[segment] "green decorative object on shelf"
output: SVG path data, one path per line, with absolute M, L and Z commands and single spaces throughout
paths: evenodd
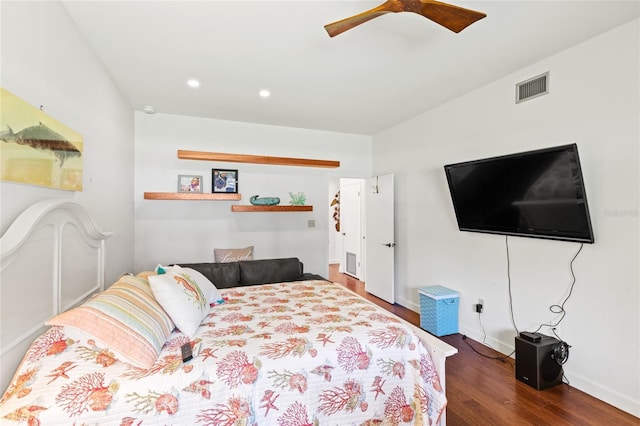
M 264 205 L 269 206 L 278 205 L 280 202 L 280 198 L 276 197 L 261 197 L 260 199 L 258 195 L 254 195 L 250 197 L 250 203 L 253 205 Z
M 299 192 L 295 194 L 291 192 L 289 192 L 290 198 L 290 205 L 296 205 L 300 206 L 305 205 L 306 199 L 306 197 L 303 192 Z

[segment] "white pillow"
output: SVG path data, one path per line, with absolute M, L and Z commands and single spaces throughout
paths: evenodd
M 189 277 L 195 281 L 198 285 L 205 295 L 205 297 L 210 304 L 216 304 L 222 302 L 222 297 L 218 290 L 212 282 L 200 272 L 192 268 L 185 267 L 181 267 L 178 265 L 173 266 L 177 268 L 184 273 L 189 275 Z
M 150 284 L 153 294 L 157 301 L 172 319 L 178 329 L 191 338 L 194 336 L 203 318 L 207 316 L 210 310 L 209 301 L 206 295 L 196 281 L 191 277 L 189 272 L 174 267 L 166 270 L 165 274 L 149 276 L 148 280 Z
M 185 267 L 185 269 L 179 265 L 165 266 L 158 264 L 155 271 L 158 275 L 163 274 L 173 271 L 187 273 L 191 279 L 195 280 L 198 285 L 205 295 L 205 297 L 210 304 L 214 304 L 221 303 L 222 297 L 218 290 L 212 282 L 200 272 L 194 269 Z

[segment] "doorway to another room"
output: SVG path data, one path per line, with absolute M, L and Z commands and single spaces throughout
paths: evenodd
M 362 264 L 363 252 L 363 234 L 362 219 L 363 215 L 361 198 L 363 183 L 363 179 L 340 179 L 340 233 L 342 237 L 342 252 L 340 258 L 340 272 L 347 274 L 360 280 L 364 280 Z
M 335 223 L 335 232 L 330 232 L 329 241 L 329 254 L 330 264 L 337 264 L 337 271 L 364 282 L 365 291 L 392 304 L 395 300 L 394 275 L 395 252 L 394 231 L 394 182 L 393 175 L 383 175 L 367 179 L 344 178 L 331 182 L 329 190 L 333 197 L 331 203 L 333 209 L 330 213 Z

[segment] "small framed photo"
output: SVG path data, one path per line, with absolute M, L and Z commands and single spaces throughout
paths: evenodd
M 198 193 L 203 193 L 202 182 L 202 175 L 178 175 L 178 192 L 181 193 L 189 192 Z
M 238 170 L 228 169 L 212 169 L 212 193 L 238 193 Z

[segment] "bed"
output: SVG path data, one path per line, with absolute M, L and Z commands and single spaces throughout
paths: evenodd
M 444 424 L 446 403 L 444 361 L 456 350 L 341 286 L 324 280 L 278 283 L 210 291 L 188 268 L 124 275 L 104 292 L 104 242 L 110 235 L 100 231 L 83 208 L 72 202 L 56 200 L 37 203 L 20 216 L 2 237 L 2 385 L 7 388 L 0 400 L 0 419 L 9 424 L 108 424 L 120 425 L 185 424 L 203 425 Z M 120 297 L 130 303 L 148 313 L 160 337 L 155 336 L 157 353 L 141 350 L 136 359 L 127 349 L 138 341 L 110 343 L 112 337 L 86 332 L 65 321 L 71 313 L 99 311 L 99 303 L 111 306 Z M 184 314 L 198 311 L 181 304 L 185 298 L 169 297 L 177 306 L 164 306 L 172 316 L 147 307 L 163 299 L 152 292 L 163 282 L 187 277 L 180 294 L 190 294 L 192 304 L 207 305 L 200 311 L 201 319 Z M 48 273 L 36 273 L 29 281 L 45 290 L 28 289 L 31 295 L 42 295 L 37 314 L 19 315 L 25 303 L 12 289 L 12 284 L 24 282 L 25 265 L 43 261 Z M 183 362 L 181 348 L 185 345 L 192 350 L 193 359 Z M 83 325 L 90 322 L 85 315 L 74 319 Z M 99 322 L 100 331 L 110 328 Z M 187 284 L 195 282 L 200 292 Z M 116 339 L 126 334 L 118 330 Z M 45 321 L 53 325 L 43 329 Z

